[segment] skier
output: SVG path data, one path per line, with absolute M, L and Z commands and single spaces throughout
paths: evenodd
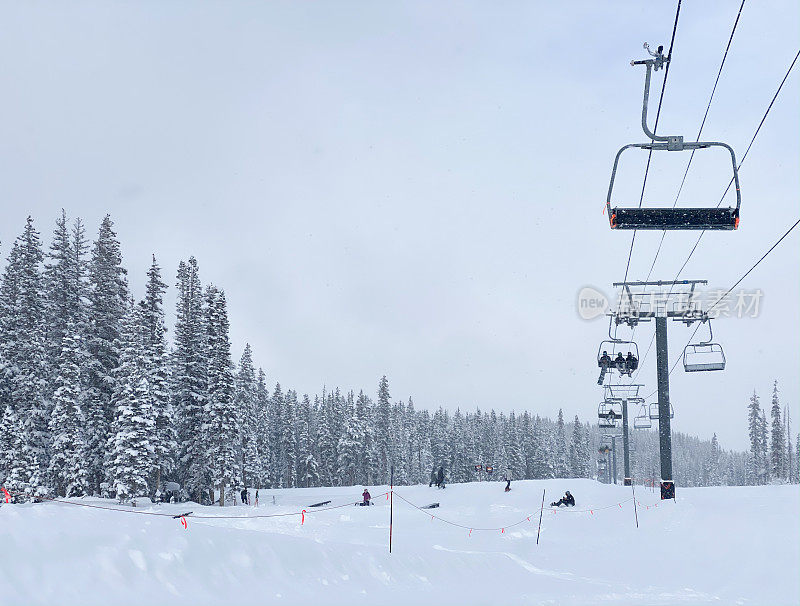
M 551 503 L 551 507 L 560 507 L 562 504 L 566 506 L 575 506 L 575 500 L 569 491 L 566 491 L 565 496 L 560 499 L 559 501 Z
M 445 488 L 443 466 L 440 466 L 439 470 L 438 471 L 436 484 L 438 488 Z
M 362 495 L 363 500 L 360 504 L 360 506 L 369 506 L 370 504 L 371 496 L 367 488 L 366 490 L 366 487 Z
M 511 479 L 507 477 L 505 478 L 507 482 L 507 483 L 505 487 L 504 492 L 508 492 L 512 489 L 510 487 L 511 483 Z
M 625 374 L 626 366 L 625 359 L 620 351 L 614 361 L 614 364 L 621 374 Z
M 259 499 L 258 488 L 255 493 L 255 507 L 257 508 L 259 504 Z
M 249 504 L 248 501 L 248 496 L 247 489 L 243 488 L 241 492 L 241 496 L 242 504 L 245 505 Z

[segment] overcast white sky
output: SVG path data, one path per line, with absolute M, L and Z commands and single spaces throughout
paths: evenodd
M 394 398 L 413 397 L 417 405 L 512 410 L 595 418 L 600 394 L 594 357 L 608 325 L 580 320 L 574 303 L 579 289 L 590 284 L 605 290 L 623 277 L 631 232 L 612 232 L 602 212 L 613 156 L 624 143 L 644 141 L 639 122 L 644 71 L 627 63 L 643 56 L 642 42 L 669 45 L 675 2 L 102 2 L 2 2 L 0 46 L 0 252 L 4 260 L 28 213 L 35 217 L 47 243 L 60 207 L 85 220 L 92 235 L 107 211 L 116 222 L 133 291 L 140 297 L 151 253 L 155 253 L 172 285 L 179 260 L 196 255 L 203 280 L 223 287 L 228 294 L 235 358 L 248 340 L 271 382 L 314 394 L 326 385 L 375 392 L 379 376 L 387 374 Z M 723 373 L 672 374 L 673 428 L 708 437 L 716 431 L 725 448 L 746 448 L 746 402 L 755 387 L 768 405 L 773 378 L 800 428 L 798 233 L 793 234 L 741 285 L 764 291 L 759 318 L 719 320 L 714 335 L 726 348 L 729 368 Z M 799 66 L 786 85 L 742 169 L 742 219 L 739 231 L 707 234 L 681 277 L 708 279 L 714 288 L 728 288 L 797 218 L 800 157 Z M 741 156 L 800 43 L 798 2 L 758 0 L 746 4 L 703 137 L 729 142 Z M 684 2 L 658 132 L 695 137 L 740 1 Z M 713 151 L 695 159 L 681 202 L 716 204 L 730 177 L 730 166 Z M 653 159 L 646 198 L 672 203 L 687 156 Z M 668 233 L 652 277 L 672 280 L 697 234 Z M 660 232 L 639 233 L 628 277 L 644 280 L 653 260 Z M 619 198 L 637 202 L 645 154 L 631 152 L 619 176 Z M 688 330 L 674 323 L 669 332 L 672 360 L 688 338 Z M 648 393 L 656 388 L 652 351 L 641 376 Z M 652 324 L 636 331 L 643 351 L 652 337 Z M 172 323 L 175 293 L 169 292 L 168 309 Z

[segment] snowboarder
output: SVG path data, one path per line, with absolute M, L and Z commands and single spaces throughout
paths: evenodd
M 437 481 L 436 483 L 438 488 L 444 488 L 445 486 L 444 481 L 444 477 L 443 466 L 440 466 L 437 476 Z
M 255 493 L 255 507 L 257 508 L 259 504 L 259 497 L 258 488 Z
M 370 506 L 371 495 L 366 487 L 362 494 L 363 501 L 359 504 L 362 506 Z
M 605 350 L 599 360 L 598 364 L 600 368 L 600 374 L 598 380 L 598 385 L 602 385 L 604 381 L 605 374 L 610 370 L 612 364 L 612 360 Z
M 560 507 L 562 504 L 566 506 L 575 506 L 575 500 L 569 491 L 566 491 L 565 496 L 560 499 L 559 501 L 551 503 L 551 507 Z
M 626 367 L 625 359 L 620 351 L 614 361 L 616 367 L 621 374 L 625 373 Z
M 430 488 L 433 484 L 437 484 L 437 476 L 435 468 L 434 468 L 431 473 L 429 485 Z
M 508 492 L 512 489 L 510 487 L 511 483 L 511 479 L 506 477 L 506 479 L 505 477 L 507 483 L 505 487 L 504 492 Z
M 248 493 L 246 488 L 243 488 L 241 492 L 241 496 L 242 504 L 245 505 L 249 504 L 248 501 Z

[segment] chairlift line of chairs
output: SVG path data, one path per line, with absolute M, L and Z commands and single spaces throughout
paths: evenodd
M 630 65 L 645 65 L 646 69 L 641 126 L 650 142 L 624 145 L 617 153 L 614 162 L 607 197 L 607 210 L 611 229 L 623 230 L 733 230 L 738 229 L 741 198 L 738 170 L 734 150 L 726 143 L 713 141 L 697 142 L 686 142 L 682 136 L 674 135 L 666 136 L 658 135 L 651 131 L 647 124 L 647 113 L 652 71 L 659 71 L 670 59 L 663 55 L 663 47 L 659 46 L 656 52 L 651 51 L 646 42 L 644 47 L 651 56 L 650 60 L 632 61 Z M 735 207 L 722 208 L 713 206 L 705 206 L 689 208 L 640 206 L 628 207 L 612 206 L 612 193 L 621 153 L 630 148 L 635 148 L 652 151 L 694 151 L 713 147 L 722 148 L 728 152 L 731 158 L 736 199 Z

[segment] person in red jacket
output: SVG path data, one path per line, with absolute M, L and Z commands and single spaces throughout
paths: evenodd
M 363 501 L 361 504 L 363 506 L 369 506 L 370 502 L 371 496 L 368 490 L 368 489 L 365 488 L 364 492 L 362 493 Z

